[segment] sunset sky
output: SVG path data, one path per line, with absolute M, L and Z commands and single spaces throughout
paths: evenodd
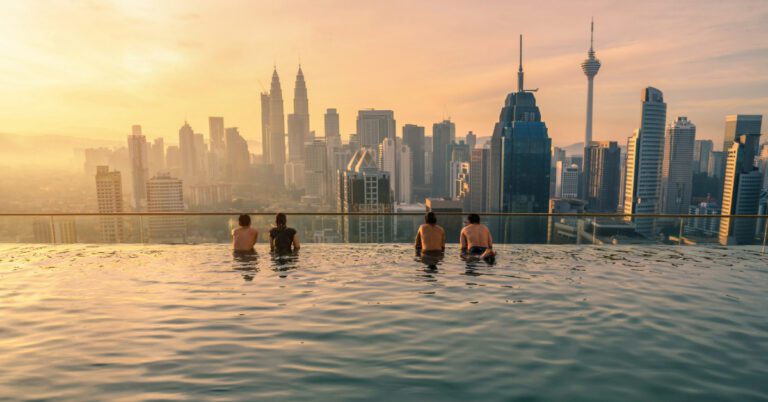
M 0 7 L 0 117 L 2 134 L 55 134 L 123 141 L 132 124 L 141 124 L 149 139 L 161 136 L 174 143 L 185 119 L 207 138 L 207 116 L 222 115 L 227 126 L 237 126 L 248 140 L 260 140 L 259 92 L 268 84 L 275 63 L 283 85 L 286 113 L 291 112 L 295 74 L 300 60 L 307 80 L 312 128 L 322 135 L 323 112 L 331 106 L 340 110 L 343 136 L 353 132 L 356 112 L 364 108 L 394 109 L 398 127 L 410 123 L 428 126 L 450 115 L 460 136 L 469 130 L 489 136 L 506 94 L 516 87 L 517 34 L 525 35 L 524 62 L 527 88 L 539 88 L 537 98 L 554 144 L 567 145 L 583 139 L 587 80 L 579 67 L 589 47 L 589 20 L 594 15 L 596 26 L 595 48 L 603 66 L 596 79 L 594 139 L 624 140 L 639 123 L 641 87 L 651 85 L 663 90 L 668 106 L 667 121 L 686 114 L 698 127 L 697 138 L 713 139 L 719 148 L 723 137 L 724 115 L 738 113 L 768 114 L 768 1 L 511 1 L 155 1 L 4 1 Z

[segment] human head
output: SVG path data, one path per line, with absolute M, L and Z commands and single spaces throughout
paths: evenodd
M 286 227 L 287 223 L 287 218 L 285 214 L 283 213 L 278 213 L 275 218 L 275 223 L 277 227 L 281 228 Z
M 467 221 L 471 224 L 479 224 L 480 222 L 480 216 L 477 214 L 469 214 L 467 218 Z
M 427 212 L 429 213 L 425 214 L 425 223 L 432 225 L 436 224 L 437 223 L 437 219 L 435 214 L 433 213 L 435 212 Z
M 243 227 L 247 227 L 251 225 L 251 220 L 250 216 L 246 214 L 241 214 L 238 219 L 239 225 Z

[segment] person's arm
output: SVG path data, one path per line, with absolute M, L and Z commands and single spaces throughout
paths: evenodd
M 446 242 L 445 233 L 444 229 L 442 230 L 441 231 L 441 250 L 444 251 L 445 251 L 445 246 Z
M 467 242 L 466 232 L 463 228 L 460 235 L 460 247 L 462 252 L 466 252 L 468 247 Z
M 420 227 L 417 232 L 414 245 L 416 250 L 418 250 L 422 249 L 421 242 L 421 227 Z
M 493 243 L 492 236 L 489 229 L 486 226 L 486 231 L 488 239 L 488 249 L 492 250 L 493 248 Z
M 254 229 L 254 234 L 253 241 L 251 247 L 254 247 L 257 242 L 258 242 L 258 238 L 259 234 L 258 230 Z
M 233 250 L 237 248 L 235 237 L 235 233 L 236 229 L 232 229 L 231 233 L 232 241 L 232 246 Z
M 294 233 L 292 240 L 294 249 L 294 251 L 296 251 L 300 249 L 300 245 L 298 233 Z
M 270 251 L 273 252 L 275 251 L 275 237 L 270 230 L 270 241 L 269 239 L 270 245 Z

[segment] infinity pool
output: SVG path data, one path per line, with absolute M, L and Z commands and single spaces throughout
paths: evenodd
M 274 259 L 262 248 L 256 257 L 234 258 L 225 245 L 176 246 L 0 245 L 0 399 L 115 400 L 442 400 L 473 401 L 484 400 L 571 401 L 732 400 L 768 400 L 768 257 L 751 248 L 544 246 L 502 246 L 496 266 L 466 261 L 451 253 L 442 261 L 420 261 L 406 245 L 307 245 L 297 257 Z

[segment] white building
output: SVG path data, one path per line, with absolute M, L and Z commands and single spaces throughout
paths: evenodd
M 722 214 L 727 215 L 755 215 L 759 212 L 760 195 L 762 183 L 762 176 L 758 169 L 754 167 L 755 153 L 756 147 L 753 142 L 759 139 L 759 135 L 740 135 L 728 150 L 726 164 L 722 202 Z M 749 244 L 754 243 L 756 230 L 756 219 L 723 217 L 720 222 L 719 233 L 719 244 L 724 245 Z
M 378 166 L 380 170 L 389 173 L 391 190 L 394 197 L 395 203 L 410 203 L 412 194 L 412 156 L 409 147 L 403 144 L 400 138 L 385 138 L 379 146 L 378 159 Z
M 182 180 L 173 178 L 168 174 L 160 174 L 147 181 L 147 208 L 149 212 L 159 213 L 166 212 L 183 212 L 185 208 L 184 204 L 182 184 Z M 178 243 L 186 241 L 186 218 L 182 216 L 150 216 L 148 219 L 149 235 L 151 241 L 165 243 Z
M 326 140 L 317 139 L 312 142 L 305 145 L 305 151 L 304 182 L 307 196 L 313 196 L 325 201 L 331 201 L 329 198 L 330 176 L 328 171 L 329 165 L 327 158 Z
M 96 185 L 97 206 L 99 213 L 120 213 L 124 212 L 123 205 L 122 182 L 120 171 L 109 171 L 109 166 L 97 166 L 97 172 L 95 177 Z M 121 217 L 101 216 L 100 220 L 101 238 L 103 242 L 110 243 L 118 243 L 124 240 L 124 235 L 123 222 Z
M 396 122 L 394 118 L 394 112 L 390 110 L 378 110 L 370 109 L 368 110 L 362 110 L 358 112 L 357 121 L 357 133 L 359 137 L 360 146 L 364 148 L 371 148 L 376 150 L 385 138 L 394 139 L 396 135 Z
M 149 174 L 148 151 L 148 144 L 144 135 L 142 135 L 140 124 L 132 126 L 132 134 L 127 137 L 129 161 L 132 187 L 133 203 L 134 208 L 138 210 L 142 208 L 146 195 L 145 188 L 147 179 Z
M 577 164 L 572 164 L 563 168 L 563 163 L 558 161 L 558 168 L 560 175 L 559 198 L 578 198 L 579 178 L 579 168 Z

